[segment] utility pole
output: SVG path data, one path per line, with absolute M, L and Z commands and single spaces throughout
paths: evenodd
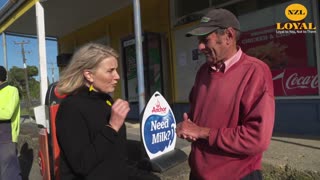
M 8 70 L 10 69 L 8 69 L 7 54 L 7 50 L 6 35 L 4 31 L 2 34 L 3 48 L 4 62 L 4 67 Z
M 52 83 L 56 82 L 54 80 L 54 68 L 55 70 L 54 64 L 56 63 L 51 63 L 53 62 L 47 64 L 51 64 L 51 68 L 49 66 L 49 69 L 51 69 L 51 74 L 52 82 Z
M 27 52 L 25 51 L 24 46 L 25 44 L 29 44 L 31 42 L 29 41 L 24 41 L 24 40 L 21 42 L 13 42 L 17 45 L 20 45 L 21 47 L 22 61 L 23 59 L 24 72 L 25 76 L 26 86 L 27 98 L 26 96 L 27 108 L 29 112 L 31 107 L 31 103 L 30 101 L 31 99 L 29 87 L 28 74 L 27 70 L 26 59 L 25 55 L 26 53 L 30 53 L 29 51 Z

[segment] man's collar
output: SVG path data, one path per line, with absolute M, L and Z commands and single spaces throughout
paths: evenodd
M 242 54 L 242 51 L 240 47 L 237 47 L 237 51 L 236 54 L 235 54 L 230 58 L 224 62 L 225 64 L 225 72 L 232 66 L 237 62 L 239 61 Z

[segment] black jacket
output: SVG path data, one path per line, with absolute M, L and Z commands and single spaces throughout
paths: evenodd
M 90 92 L 87 87 L 80 89 L 75 95 L 69 96 L 61 102 L 56 118 L 56 126 L 58 142 L 61 149 L 60 168 L 60 172 L 61 180 L 81 179 L 100 180 L 119 180 L 128 179 L 127 167 L 126 162 L 127 157 L 126 152 L 126 136 L 125 125 L 120 129 L 118 133 L 111 128 L 106 126 L 109 121 L 111 113 L 111 108 L 106 102 L 107 99 L 112 102 L 112 98 L 106 94 Z

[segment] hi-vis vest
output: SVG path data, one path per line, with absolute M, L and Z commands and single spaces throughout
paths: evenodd
M 2 143 L 13 142 L 17 142 L 20 129 L 20 106 L 18 89 L 15 87 L 8 85 L 7 82 L 3 82 L 5 83 L 0 84 L 0 144 Z

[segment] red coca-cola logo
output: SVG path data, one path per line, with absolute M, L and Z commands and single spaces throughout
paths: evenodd
M 318 77 L 316 68 L 286 68 L 288 69 L 280 70 L 272 70 L 273 79 L 274 87 L 274 92 L 275 96 L 281 96 L 302 95 L 317 95 L 318 93 Z
M 294 89 L 299 88 L 303 89 L 308 88 L 317 88 L 318 86 L 318 76 L 316 75 L 303 76 L 301 75 L 300 77 L 298 73 L 292 73 L 294 74 L 290 75 L 286 81 L 286 88 L 289 89 Z

